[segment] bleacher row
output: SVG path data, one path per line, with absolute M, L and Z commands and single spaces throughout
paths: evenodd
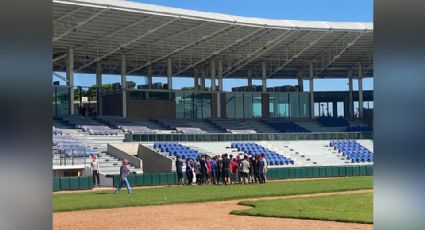
M 247 154 L 255 156 L 256 155 L 264 154 L 265 158 L 269 165 L 289 165 L 289 164 L 293 165 L 295 161 L 288 158 L 287 158 L 280 154 L 274 151 L 272 151 L 262 146 L 255 143 L 248 142 L 246 143 L 231 143 L 231 148 L 235 148 L 239 151 L 241 151 Z
M 53 133 L 53 152 L 54 154 L 58 154 L 62 157 L 89 157 L 95 155 L 99 156 L 100 152 L 93 149 L 88 145 L 76 139 L 69 135 L 63 134 L 61 130 L 56 128 L 53 128 L 57 131 Z
M 187 158 L 197 159 L 195 158 L 201 154 L 198 151 L 191 149 L 178 143 L 170 142 L 155 142 L 154 144 L 154 148 L 161 151 L 162 152 L 167 152 L 169 156 L 180 157 L 183 159 L 189 159 Z
M 353 163 L 368 162 L 373 162 L 373 153 L 360 144 L 354 140 L 335 140 L 330 142 L 330 146 L 332 147 Z
M 117 128 L 126 133 L 135 134 L 147 134 L 170 133 L 193 134 L 220 133 L 245 134 L 268 133 L 308 133 L 312 131 L 294 122 L 279 119 L 257 120 L 233 120 L 229 119 L 197 120 L 167 119 L 145 120 L 140 120 L 130 119 L 114 116 L 105 116 L 94 118 L 75 116 L 66 116 L 61 119 L 71 126 L 81 129 L 91 135 L 116 135 L 120 132 Z M 350 126 L 348 122 L 343 118 L 322 117 L 318 119 L 321 126 L 328 127 L 329 131 L 337 131 L 331 127 L 343 127 L 340 131 L 353 132 L 371 132 L 373 129 L 366 125 L 358 125 Z
M 269 165 L 293 165 L 294 161 L 276 152 L 270 150 L 262 146 L 255 143 L 231 143 L 231 148 L 234 148 L 248 155 L 254 156 L 257 155 L 264 154 L 267 161 Z M 190 158 L 195 159 L 199 156 L 204 154 L 190 148 L 179 143 L 171 142 L 155 142 L 153 146 L 156 150 L 167 153 L 168 156 L 179 157 L 183 159 L 187 159 Z

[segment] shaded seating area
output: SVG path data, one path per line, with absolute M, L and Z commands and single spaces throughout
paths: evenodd
M 205 131 L 200 129 L 201 128 L 185 127 L 177 127 L 175 128 L 178 133 L 187 134 L 204 134 L 209 133 Z
M 186 146 L 184 146 L 178 143 L 172 142 L 155 142 L 153 147 L 157 150 L 162 151 L 160 152 L 165 152 L 170 156 L 178 157 L 176 156 L 178 156 L 182 158 L 182 159 L 186 159 L 190 158 L 195 159 L 199 155 L 201 155 L 201 153 Z
M 336 150 L 353 163 L 368 162 L 373 162 L 373 157 L 374 157 L 372 152 L 354 140 L 334 140 L 330 142 L 330 147 L 333 147 L 334 150 Z
M 272 166 L 277 165 L 293 165 L 294 163 L 293 159 L 287 158 L 278 153 L 274 151 L 272 151 L 262 146 L 252 142 L 237 142 L 235 143 L 231 143 L 231 148 L 236 148 L 237 150 L 253 156 L 257 155 L 264 154 L 266 159 L 267 163 Z
M 82 125 L 81 127 L 84 132 L 88 132 L 91 135 L 117 135 L 118 133 L 118 131 L 112 129 L 107 126 L 103 125 Z
M 340 127 L 347 126 L 350 124 L 342 117 L 321 117 L 318 119 L 321 124 L 326 127 Z
M 125 132 L 132 134 L 154 134 L 158 132 L 149 128 L 145 126 L 131 125 L 123 125 L 118 127 L 123 130 Z
M 88 145 L 68 135 L 54 135 L 53 138 L 53 150 L 54 154 L 58 154 L 62 157 L 89 157 L 94 155 L 99 156 L 100 156 L 100 152 L 93 149 Z
M 290 122 L 272 121 L 268 121 L 267 123 L 274 128 L 279 131 L 285 133 L 304 133 L 311 132 L 311 131 L 294 123 L 295 122 Z

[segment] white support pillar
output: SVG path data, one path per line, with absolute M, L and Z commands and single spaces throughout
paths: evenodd
M 303 71 L 299 71 L 298 74 L 298 85 L 300 92 L 303 92 Z
M 167 81 L 168 89 L 171 90 L 173 89 L 172 80 L 172 63 L 171 58 L 168 58 L 167 63 Z
M 348 83 L 349 87 L 348 102 L 348 114 L 350 119 L 353 119 L 354 117 L 353 108 L 354 110 L 353 99 L 353 75 L 352 70 L 349 70 L 348 73 L 348 78 L 349 82 Z
M 262 64 L 262 91 L 265 92 L 267 91 L 267 78 L 266 80 L 267 74 L 267 69 L 265 61 L 263 61 Z
M 215 61 L 213 60 L 211 61 L 210 70 L 210 76 L 211 84 L 210 82 L 211 87 L 211 91 L 216 91 L 216 89 L 215 80 L 216 76 Z
M 97 62 L 96 71 L 96 79 L 97 97 L 96 101 L 97 107 L 97 114 L 98 116 L 102 116 L 103 115 L 102 106 L 102 97 L 101 93 L 102 85 L 102 66 L 100 62 Z
M 127 93 L 126 74 L 126 58 L 124 54 L 122 55 L 121 70 L 121 78 L 122 96 L 122 116 L 123 118 L 127 118 L 127 96 L 126 98 Z
M 152 66 L 148 66 L 147 78 L 147 82 L 146 80 L 148 87 L 148 89 L 152 89 L 152 85 L 153 81 L 152 77 L 153 73 L 152 70 Z
M 309 66 L 309 87 L 310 105 L 310 118 L 314 118 L 314 78 L 314 68 L 312 63 L 310 63 Z
M 363 73 L 361 64 L 358 64 L 358 87 L 359 105 L 359 117 L 362 118 L 363 118 L 363 88 L 362 83 L 363 77 Z
M 223 91 L 223 68 L 222 61 L 221 59 L 218 63 L 218 89 L 219 91 Z
M 73 49 L 71 46 L 68 51 L 68 57 L 66 65 L 66 74 L 68 90 L 69 90 L 68 101 L 69 115 L 74 115 L 74 75 L 74 54 Z

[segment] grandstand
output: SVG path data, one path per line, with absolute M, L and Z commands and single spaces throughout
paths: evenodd
M 373 29 L 371 23 L 349 22 L 326 22 L 262 19 L 201 12 L 118 0 L 103 1 L 95 0 L 53 0 L 53 69 L 55 77 L 64 81 L 63 85 L 56 81 L 53 87 L 53 169 L 56 176 L 90 175 L 90 156 L 95 155 L 99 157 L 103 185 L 112 185 L 109 176 L 119 173 L 120 159 L 130 159 L 130 170 L 140 173 L 174 172 L 175 157 L 192 158 L 202 154 L 213 156 L 228 153 L 234 156 L 244 154 L 254 155 L 264 153 L 271 168 L 289 167 L 373 165 L 373 118 L 373 92 L 363 90 L 363 79 L 373 77 Z M 316 79 L 347 79 L 349 91 L 317 92 L 313 89 Z M 84 90 L 73 82 L 75 73 L 96 75 L 96 85 Z M 248 84 L 226 91 L 225 80 L 244 79 Z M 102 81 L 105 74 L 120 75 L 120 81 L 107 88 Z M 277 79 L 296 80 L 296 85 L 269 86 L 268 81 Z M 188 77 L 193 78 L 193 86 L 179 89 L 172 83 Z M 132 87 L 128 80 L 129 76 L 144 79 L 145 84 Z M 153 82 L 157 77 L 164 77 L 167 83 Z M 261 81 L 261 85 L 253 85 L 254 80 Z M 352 88 L 357 81 L 357 91 Z

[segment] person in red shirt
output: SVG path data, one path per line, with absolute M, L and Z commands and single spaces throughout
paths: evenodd
M 238 170 L 236 158 L 233 158 L 233 159 L 230 165 L 231 167 L 232 174 L 231 179 L 231 184 L 236 182 L 237 168 Z

